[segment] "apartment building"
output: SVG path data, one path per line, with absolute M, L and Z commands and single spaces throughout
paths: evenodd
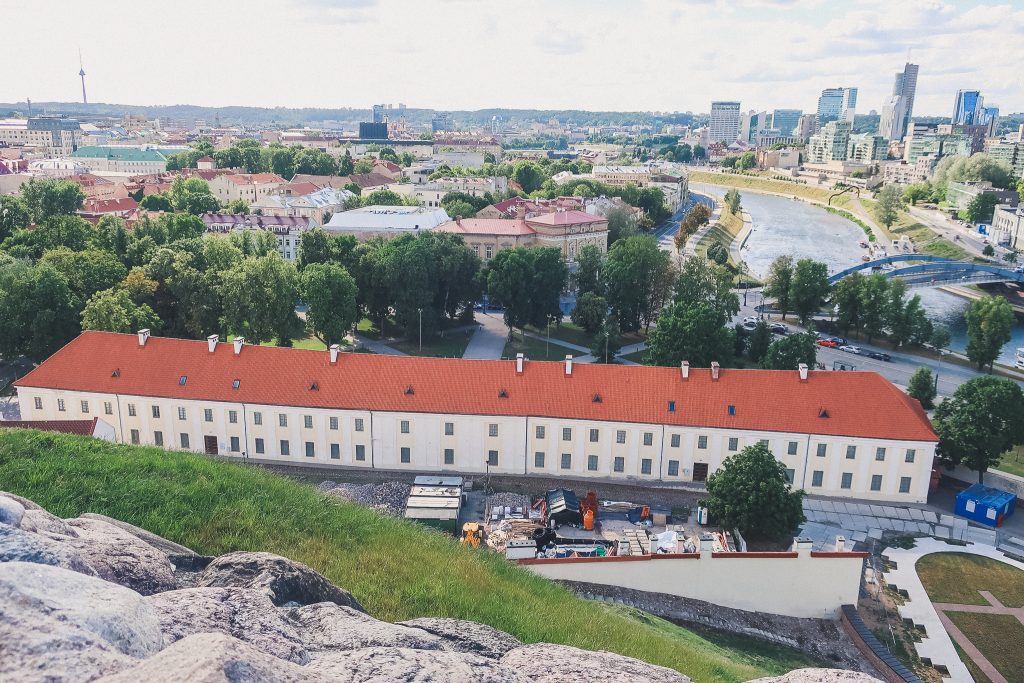
M 574 262 L 578 253 L 584 246 L 593 245 L 603 253 L 607 253 L 608 221 L 606 217 L 575 210 L 560 210 L 522 218 L 477 218 L 457 219 L 436 227 L 437 231 L 462 235 L 469 249 L 486 262 L 501 250 L 521 246 L 537 246 L 557 248 L 565 261 Z
M 994 208 L 992 224 L 990 229 L 994 239 L 999 243 L 1018 251 L 1024 248 L 1024 242 L 1020 242 L 1024 234 L 1024 206 L 1012 207 L 1008 205 L 999 205 Z
M 655 170 L 646 166 L 594 166 L 592 174 L 596 180 L 614 187 L 625 187 L 628 183 L 640 188 L 650 186 L 652 176 L 655 175 Z
M 85 165 L 91 172 L 99 174 L 107 173 L 141 175 L 166 172 L 167 156 L 159 150 L 145 146 L 141 147 L 110 145 L 112 146 L 88 146 L 79 148 L 70 156 Z
M 0 119 L 0 143 L 13 147 L 24 147 L 40 155 L 48 157 L 67 157 L 76 151 L 81 143 L 81 126 L 77 120 L 58 117 L 33 117 L 25 119 Z
M 875 372 L 780 371 L 649 367 L 509 360 L 491 361 L 384 356 L 245 345 L 243 340 L 226 343 L 151 337 L 146 329 L 135 335 L 86 331 L 16 383 L 24 420 L 101 419 L 115 427 L 117 441 L 277 463 L 427 472 L 450 472 L 610 478 L 643 482 L 701 482 L 717 470 L 725 459 L 752 443 L 765 442 L 784 466 L 793 485 L 815 494 L 918 503 L 926 500 L 937 437 L 920 405 Z
M 810 137 L 807 148 L 807 162 L 814 164 L 827 163 L 831 161 L 845 161 L 851 133 L 852 124 L 843 120 L 829 122 L 822 127 L 820 131 Z
M 286 261 L 293 262 L 297 259 L 303 233 L 314 227 L 311 218 L 302 216 L 269 216 L 250 214 L 231 214 L 207 213 L 201 216 L 207 232 L 224 234 L 240 230 L 263 230 L 273 233 L 277 241 L 279 254 Z
M 211 192 L 222 204 L 241 199 L 251 204 L 258 202 L 266 196 L 274 192 L 285 185 L 287 181 L 273 173 L 258 173 L 254 174 L 226 174 L 218 175 L 208 182 Z
M 722 142 L 728 145 L 734 142 L 739 137 L 741 120 L 740 102 L 728 101 L 711 102 L 709 129 L 709 139 L 713 142 Z
M 262 216 L 299 217 L 309 218 L 311 226 L 320 226 L 334 214 L 343 211 L 347 201 L 356 195 L 348 190 L 329 187 L 318 188 L 310 183 L 298 184 L 294 183 L 280 187 L 278 192 L 264 195 L 250 205 L 251 211 L 258 211 Z

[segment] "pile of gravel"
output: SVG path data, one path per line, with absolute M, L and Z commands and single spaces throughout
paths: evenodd
M 528 496 L 521 494 L 506 492 L 498 492 L 488 497 L 487 502 L 487 506 L 488 512 L 496 506 L 516 508 L 514 507 L 519 507 L 523 508 L 524 512 L 528 512 L 531 502 Z
M 400 516 L 404 511 L 406 501 L 411 487 L 406 483 L 391 481 L 359 485 L 355 484 L 326 481 L 319 485 L 318 489 L 334 496 L 372 508 L 385 513 Z

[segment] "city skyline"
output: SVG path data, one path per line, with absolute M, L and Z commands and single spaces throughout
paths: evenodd
M 1024 110 L 1024 94 L 1017 65 L 1024 62 L 1024 6 L 963 0 L 913 0 L 895 5 L 869 0 L 851 10 L 818 0 L 697 0 L 662 2 L 640 0 L 627 14 L 611 1 L 546 3 L 529 0 L 511 17 L 497 4 L 451 0 L 425 5 L 403 0 L 293 0 L 269 2 L 201 4 L 188 0 L 160 16 L 161 35 L 180 42 L 174 51 L 154 50 L 151 29 L 99 12 L 84 13 L 74 21 L 53 20 L 56 2 L 21 3 L 0 0 L 0 9 L 23 25 L 47 24 L 50 49 L 39 51 L 31 32 L 15 31 L 10 37 L 10 53 L 32 55 L 33 69 L 0 69 L 0 101 L 80 101 L 79 48 L 89 63 L 89 101 L 140 105 L 189 104 L 205 106 L 368 107 L 374 102 L 402 101 L 414 107 L 454 110 L 500 107 L 618 111 L 707 111 L 711 100 L 741 101 L 743 109 L 798 108 L 812 112 L 821 90 L 840 84 L 859 89 L 860 111 L 879 110 L 892 91 L 892 75 L 906 60 L 922 66 L 914 109 L 920 116 L 947 116 L 957 90 L 978 89 L 1005 113 Z M 630 35 L 642 35 L 649 50 L 633 51 L 608 45 Z M 989 44 L 998 38 L 999 50 L 965 50 L 967 44 Z M 738 46 L 757 59 L 723 57 Z M 667 64 L 678 65 L 675 77 L 667 78 Z M 526 80 L 530 88 L 510 87 L 511 83 Z M 308 54 L 294 45 L 317 46 Z M 549 30 L 535 30 L 541 17 Z M 234 44 L 247 49 L 219 49 Z

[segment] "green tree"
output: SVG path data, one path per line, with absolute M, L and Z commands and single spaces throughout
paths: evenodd
M 837 310 L 836 324 L 843 330 L 844 334 L 849 334 L 851 329 L 859 331 L 863 328 L 863 308 L 862 304 L 865 285 L 865 277 L 859 271 L 845 277 L 836 284 L 833 295 L 833 300 Z
M 74 251 L 79 251 L 87 249 L 94 243 L 98 236 L 95 226 L 77 216 L 71 215 L 55 215 L 46 219 L 31 232 L 31 240 L 36 250 L 36 257 L 44 251 L 61 247 L 66 247 Z
M 97 292 L 112 288 L 124 279 L 127 274 L 127 270 L 114 253 L 97 249 L 92 249 L 76 252 L 64 247 L 47 251 L 39 262 L 48 264 L 63 275 L 72 291 L 80 301 L 87 301 Z
M 296 174 L 333 175 L 338 171 L 338 166 L 333 157 L 322 150 L 314 148 L 296 147 L 293 156 L 293 163 Z M 361 162 L 370 167 L 366 170 L 357 172 L 367 173 L 372 171 L 372 165 L 367 162 Z
M 369 160 L 361 159 L 355 163 L 353 169 L 353 174 L 366 174 L 372 172 L 373 168 L 373 164 Z
M 608 315 L 608 305 L 605 299 L 593 292 L 586 292 L 577 298 L 576 305 L 571 314 L 571 321 L 583 329 L 590 335 L 595 335 L 605 322 Z
M 887 322 L 887 312 L 889 301 L 889 280 L 881 273 L 874 273 L 864 279 L 861 295 L 860 307 L 862 327 L 867 336 L 869 342 L 875 337 L 881 335 Z
M 146 211 L 159 212 L 169 212 L 175 210 L 169 197 L 165 194 L 159 193 L 154 193 L 143 197 L 139 204 L 139 208 Z
M 400 206 L 404 204 L 403 197 L 394 191 L 388 190 L 375 190 L 364 197 L 361 203 L 365 206 Z
M 885 186 L 876 197 L 876 203 L 872 210 L 875 219 L 887 229 L 898 219 L 900 210 L 905 207 L 903 194 L 899 186 L 890 184 Z
M 688 304 L 707 303 L 717 313 L 720 324 L 724 325 L 739 312 L 739 298 L 732 290 L 733 284 L 733 275 L 726 269 L 702 259 L 690 258 L 685 261 L 676 279 L 674 290 L 674 301 Z
M 462 201 L 458 201 L 450 203 L 444 207 L 449 216 L 454 219 L 459 218 L 470 218 L 475 216 L 477 210 L 469 203 Z
M 499 302 L 505 307 L 503 318 L 510 331 L 516 328 L 524 328 L 532 318 L 532 299 L 530 291 L 534 274 L 532 261 L 525 247 L 500 250 L 489 262 L 486 273 L 487 288 L 490 299 Z
M 78 321 L 81 303 L 73 293 L 63 275 L 47 264 L 31 265 L 23 260 L 0 264 L 0 318 L 3 332 L 0 336 L 0 356 L 13 357 L 23 354 L 37 361 L 44 360 L 79 333 Z
M 17 230 L 25 229 L 30 221 L 30 213 L 27 205 L 20 197 L 0 194 L 0 243 Z
M 792 489 L 784 466 L 763 443 L 757 443 L 726 459 L 721 466 L 707 481 L 707 505 L 711 515 L 719 526 L 727 529 L 738 528 L 747 539 L 781 539 L 791 535 L 804 520 L 802 509 L 803 491 Z
M 677 301 L 666 308 L 659 318 L 657 327 L 650 333 L 648 341 L 648 352 L 645 362 L 653 365 L 676 366 L 685 360 L 695 367 L 709 367 L 712 362 L 729 364 L 735 343 L 733 330 L 723 325 L 720 314 L 711 304 L 705 302 L 691 303 Z
M 530 161 L 519 161 L 513 166 L 512 179 L 521 186 L 523 192 L 529 194 L 539 189 L 544 181 L 548 179 L 548 177 L 542 168 L 534 162 Z
M 729 256 L 728 251 L 724 245 L 720 242 L 714 241 L 707 250 L 707 258 L 712 261 L 721 266 L 724 266 L 728 261 Z
M 940 350 L 948 347 L 951 342 L 952 336 L 950 329 L 944 325 L 934 325 L 932 333 L 929 340 L 928 340 L 931 345 Z
M 739 192 L 735 189 L 731 189 L 726 192 L 724 198 L 726 207 L 730 213 L 734 215 L 738 214 L 741 208 L 741 197 Z
M 701 160 L 706 158 L 706 151 L 704 147 L 698 144 L 693 146 L 692 153 L 693 159 L 697 160 Z
M 988 181 L 998 188 L 1011 188 L 1012 168 L 1004 161 L 995 159 L 984 153 L 976 153 L 969 157 L 947 155 L 937 164 L 932 177 L 933 184 L 944 194 L 950 182 L 971 181 Z
M 1006 299 L 1000 296 L 986 296 L 971 303 L 966 313 L 968 342 L 966 353 L 969 359 L 981 370 L 987 365 L 991 370 L 1003 346 L 1010 340 L 1014 319 L 1013 311 Z
M 300 272 L 310 265 L 320 263 L 327 263 L 333 259 L 333 247 L 330 236 L 323 228 L 318 227 L 308 231 L 303 234 L 297 256 L 296 265 Z
M 343 176 L 347 176 L 352 175 L 355 171 L 355 164 L 349 150 L 346 149 L 345 154 L 339 158 L 338 165 L 338 175 Z
M 747 350 L 751 361 L 756 362 L 760 361 L 766 354 L 772 342 L 772 335 L 766 321 L 760 320 L 750 335 L 747 345 Z
M 108 289 L 96 293 L 89 299 L 82 313 L 82 329 L 126 333 L 132 333 L 141 329 L 150 329 L 155 332 L 160 329 L 161 322 L 151 307 L 145 304 L 136 304 L 125 289 Z
M 355 279 L 341 266 L 331 263 L 313 263 L 303 270 L 301 277 L 301 288 L 303 300 L 309 306 L 306 318 L 307 326 L 311 333 L 327 345 L 338 343 L 350 332 L 357 321 L 357 310 L 356 301 L 357 295 Z
M 988 222 L 992 220 L 994 209 L 999 200 L 994 193 L 981 192 L 974 197 L 967 206 L 960 214 L 961 218 L 973 223 Z
M 796 264 L 791 285 L 790 297 L 794 311 L 800 319 L 801 323 L 805 325 L 812 315 L 818 311 L 830 290 L 827 267 L 824 263 L 814 261 L 810 259 L 801 259 Z
M 770 266 L 765 283 L 764 294 L 769 297 L 773 297 L 776 301 L 776 306 L 781 313 L 784 321 L 790 309 L 790 302 L 794 272 L 793 257 L 788 255 L 783 255 L 775 258 Z
M 603 277 L 604 263 L 604 256 L 596 246 L 588 244 L 581 248 L 577 255 L 577 269 L 575 275 L 575 280 L 577 291 L 577 296 L 581 296 L 586 293 L 591 292 L 599 296 L 603 296 L 605 289 L 605 285 Z
M 938 452 L 942 460 L 948 464 L 962 464 L 978 473 L 978 483 L 983 483 L 985 472 L 991 467 L 998 465 L 1003 454 L 1024 442 L 1024 393 L 1014 381 L 990 376 L 972 378 L 960 386 L 953 395 L 942 402 L 935 411 L 933 423 L 939 438 Z
M 914 206 L 920 201 L 926 201 L 932 199 L 933 188 L 929 182 L 923 180 L 923 182 L 911 184 L 905 187 L 903 193 L 904 202 Z
M 590 352 L 596 358 L 597 362 L 607 364 L 613 362 L 621 347 L 618 322 L 614 315 L 607 315 L 597 330 L 592 342 Z
M 34 178 L 20 188 L 21 197 L 33 222 L 40 223 L 51 217 L 70 215 L 81 209 L 84 203 L 85 196 L 78 184 L 71 181 L 55 179 L 42 179 Z
M 815 368 L 817 347 L 814 332 L 805 333 L 788 335 L 772 342 L 761 362 L 761 368 L 772 370 L 794 370 L 802 363 L 811 368 Z
M 625 208 L 611 208 L 605 215 L 608 221 L 608 248 L 610 249 L 617 240 L 636 234 L 636 221 L 630 212 Z
M 221 273 L 224 323 L 231 333 L 244 337 L 250 343 L 259 344 L 277 337 L 279 345 L 288 346 L 300 326 L 294 309 L 298 294 L 298 276 L 294 266 L 285 262 L 277 253 L 264 256 L 246 258 L 230 270 Z
M 756 166 L 756 158 L 753 151 L 747 151 L 740 156 L 737 162 L 737 167 L 743 170 L 751 169 Z
M 910 377 L 908 384 L 907 392 L 909 396 L 918 400 L 925 409 L 930 409 L 934 407 L 934 400 L 936 397 L 935 376 L 929 368 L 921 366 Z
M 660 249 L 655 237 L 636 235 L 616 242 L 609 252 L 605 266 L 604 275 L 607 286 L 606 298 L 620 321 L 623 330 L 631 331 L 650 326 L 667 298 L 671 286 L 672 274 L 671 258 L 668 252 Z

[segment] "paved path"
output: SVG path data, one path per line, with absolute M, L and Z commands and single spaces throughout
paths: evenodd
M 999 672 L 970 640 L 949 618 L 940 608 L 938 617 L 945 630 L 960 647 L 993 683 L 1008 683 L 1007 679 L 1003 676 Z
M 390 346 L 383 342 L 360 335 L 355 335 L 355 337 L 362 347 L 366 348 L 377 354 L 397 356 L 406 356 L 407 354 Z
M 501 315 L 496 316 L 486 312 L 477 312 L 475 318 L 479 326 L 467 345 L 463 355 L 463 359 L 501 359 L 507 338 L 508 330 Z

